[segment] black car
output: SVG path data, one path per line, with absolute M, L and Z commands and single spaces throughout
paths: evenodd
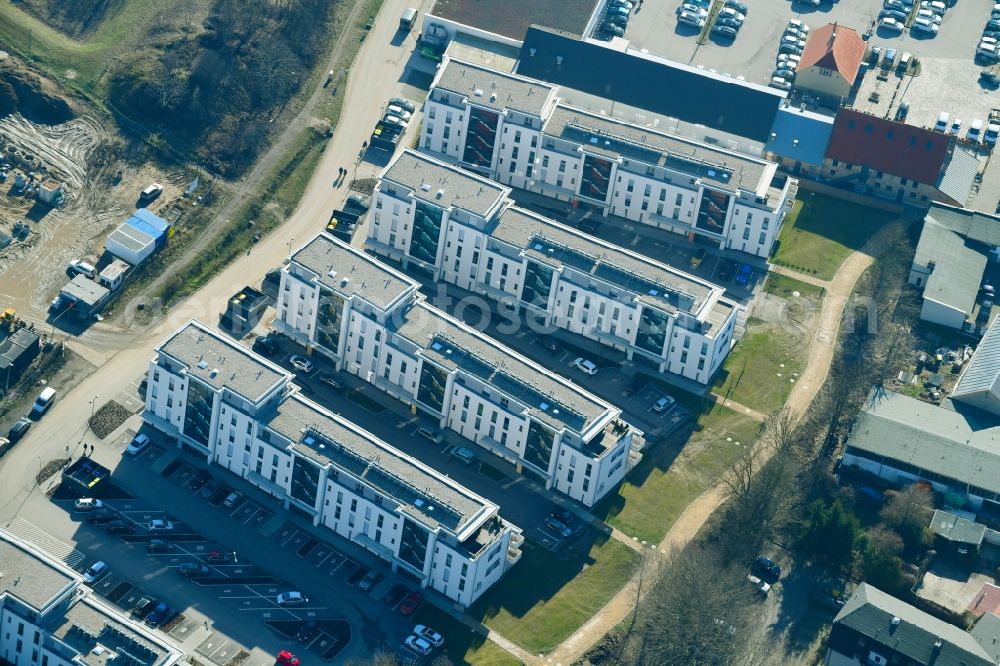
M 117 534 L 133 533 L 136 531 L 136 527 L 134 523 L 121 520 L 115 520 L 107 524 L 106 528 L 109 533 L 119 533 Z
M 305 623 L 295 636 L 295 640 L 305 643 L 312 639 L 319 627 L 315 621 Z
M 20 417 L 11 428 L 8 434 L 8 439 L 13 443 L 21 439 L 27 432 L 31 426 L 32 422 L 26 417 Z
M 557 507 L 551 511 L 550 510 L 549 516 L 557 520 L 567 526 L 570 526 L 574 521 L 574 516 L 571 512 L 563 508 Z
M 279 348 L 276 342 L 270 336 L 260 336 L 253 342 L 253 350 L 263 354 L 266 356 L 270 356 L 278 352 Z
M 157 539 L 152 539 L 147 546 L 147 552 L 152 553 L 164 553 L 172 551 L 174 548 L 174 544 L 165 540 Z
M 762 555 L 756 558 L 752 566 L 753 570 L 766 579 L 768 579 L 772 582 L 778 580 L 781 574 L 781 570 L 780 566 L 770 559 Z
M 732 18 L 725 17 L 721 17 L 716 20 L 715 27 L 727 27 L 737 31 L 742 27 L 742 23 Z
M 722 25 L 716 25 L 711 32 L 717 36 L 729 39 L 735 39 L 737 35 L 737 29 Z
M 211 571 L 207 565 L 196 563 L 187 562 L 178 566 L 177 573 L 185 577 L 202 576 L 206 576 L 210 575 Z
M 112 509 L 108 508 L 103 508 L 89 514 L 87 518 L 88 522 L 98 525 L 111 523 L 118 518 L 118 513 Z
M 726 259 L 722 259 L 719 264 L 718 271 L 718 277 L 720 280 L 727 281 L 732 279 L 737 265 L 732 260 Z
M 608 24 L 608 23 L 622 27 L 626 26 L 628 21 L 628 17 L 621 14 L 613 13 L 608 13 L 605 17 L 605 23 Z
M 316 378 L 321 382 L 338 392 L 344 392 L 347 388 L 345 384 L 344 384 L 333 376 L 328 374 L 321 374 Z
M 737 0 L 726 0 L 725 5 L 726 6 L 734 9 L 745 16 L 749 15 L 747 5 Z
M 387 605 L 392 606 L 396 605 L 400 600 L 408 594 L 407 588 L 404 585 L 396 583 L 383 598 L 383 600 Z
M 143 595 L 131 610 L 132 617 L 133 616 L 140 619 L 144 618 L 155 609 L 159 602 L 154 597 Z
M 606 21 L 601 25 L 600 30 L 615 36 L 621 37 L 624 36 L 624 29 L 620 26 L 612 22 Z

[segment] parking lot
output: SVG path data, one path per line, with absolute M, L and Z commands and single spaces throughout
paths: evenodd
M 798 18 L 813 28 L 835 22 L 862 33 L 871 32 L 882 6 L 880 0 L 840 0 L 834 3 L 826 0 L 817 8 L 786 0 L 767 0 L 751 3 L 745 23 L 735 41 L 720 40 L 711 35 L 704 44 L 698 44 L 698 35 L 677 22 L 676 10 L 681 0 L 648 0 L 634 12 L 625 36 L 635 49 L 758 83 L 769 82 L 782 31 L 790 18 Z M 978 68 L 973 62 L 977 40 L 990 13 L 991 3 L 975 3 L 965 1 L 946 11 L 939 34 L 933 38 L 922 38 L 907 30 L 899 35 L 880 29 L 875 32 L 870 43 L 912 53 L 923 61 L 954 60 L 965 64 L 974 80 L 978 75 Z M 927 62 L 928 67 L 936 66 L 934 62 Z
M 349 653 L 363 656 L 379 645 L 400 646 L 413 625 L 396 611 L 405 596 L 419 585 L 392 577 L 383 563 L 375 565 L 386 573 L 368 591 L 357 587 L 371 567 L 275 513 L 276 507 L 244 497 L 225 506 L 234 489 L 205 473 L 197 463 L 183 457 L 161 440 L 134 458 L 126 457 L 110 477 L 99 466 L 84 459 L 75 465 L 82 470 L 72 478 L 82 482 L 102 478 L 94 487 L 104 506 L 86 511 L 75 509 L 76 492 L 65 484 L 57 490 L 50 503 L 75 526 L 74 541 L 87 552 L 71 548 L 36 527 L 32 538 L 83 572 L 98 559 L 110 565 L 92 584 L 96 592 L 129 613 L 146 597 L 166 602 L 172 610 L 159 627 L 208 661 L 224 666 L 235 654 L 257 647 L 272 657 L 261 660 L 258 649 L 247 663 L 256 666 L 272 663 L 277 650 L 290 649 L 304 661 L 340 661 L 343 651 L 355 643 Z M 297 640 L 291 648 L 282 629 L 317 623 L 307 640 Z M 133 488 L 159 491 L 177 509 L 167 512 L 158 507 L 158 500 L 134 496 Z M 309 599 L 291 607 L 278 604 L 277 594 L 300 589 Z M 153 534 L 148 530 L 149 520 L 171 520 L 173 529 Z M 147 552 L 153 538 L 167 541 L 168 547 Z M 183 520 L 193 511 L 201 523 L 200 531 Z M 136 484 L 120 484 L 120 478 L 135 480 L 135 473 L 147 475 Z M 299 582 L 285 581 L 277 572 L 284 571 Z M 198 569 L 186 577 L 180 573 L 183 567 Z M 239 532 L 245 539 L 232 538 L 215 541 L 222 535 L 233 537 Z M 211 527 L 212 537 L 206 536 L 205 519 Z M 112 522 L 128 528 L 107 529 Z M 115 445 L 125 446 L 127 438 Z

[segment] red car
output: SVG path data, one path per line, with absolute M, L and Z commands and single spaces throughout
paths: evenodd
M 295 657 L 292 653 L 284 649 L 283 651 L 279 652 L 276 659 L 276 664 L 283 666 L 300 666 L 301 663 L 299 658 Z
M 423 604 L 424 598 L 420 592 L 413 592 L 404 599 L 400 604 L 398 609 L 401 615 L 406 616 L 410 616 Z

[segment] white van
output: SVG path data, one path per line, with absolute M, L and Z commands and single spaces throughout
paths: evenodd
M 51 406 L 56 395 L 55 389 L 51 387 L 47 387 L 40 393 L 33 406 L 31 414 L 35 419 L 39 418 L 45 414 Z
M 400 20 L 400 29 L 407 31 L 411 30 L 415 22 L 418 13 L 416 8 L 408 8 L 403 11 Z

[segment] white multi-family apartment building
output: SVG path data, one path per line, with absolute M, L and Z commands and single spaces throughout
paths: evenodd
M 35 546 L 8 532 L 0 530 L 0 663 L 15 666 L 114 666 L 120 664 L 147 666 L 170 666 L 181 661 L 184 653 L 164 635 L 150 629 L 99 599 L 83 581 L 81 575 Z
M 282 272 L 275 329 L 332 360 L 338 369 L 352 373 L 434 419 L 442 429 L 448 429 L 508 461 L 546 486 L 590 506 L 615 488 L 633 464 L 640 459 L 641 437 L 620 418 L 620 410 L 425 302 L 415 281 L 323 232 L 298 249 Z
M 541 325 L 561 328 L 626 352 L 628 359 L 707 385 L 729 353 L 743 313 L 742 307 L 724 298 L 724 288 L 513 205 L 508 188 L 432 157 L 409 150 L 400 153 L 383 173 L 376 189 L 367 247 L 408 267 L 430 272 L 433 277 L 514 306 Z
M 145 420 L 177 441 L 283 501 L 290 508 L 389 562 L 394 570 L 402 569 L 462 606 L 469 606 L 518 561 L 523 540 L 519 529 L 503 520 L 494 504 L 300 394 L 289 373 L 194 320 L 163 341 L 149 365 Z
M 474 170 L 502 183 L 674 233 L 702 237 L 723 248 L 766 257 L 772 252 L 785 216 L 793 203 L 798 182 L 779 173 L 775 162 L 562 104 L 557 86 L 445 57 L 426 101 L 419 145 L 422 151 Z

